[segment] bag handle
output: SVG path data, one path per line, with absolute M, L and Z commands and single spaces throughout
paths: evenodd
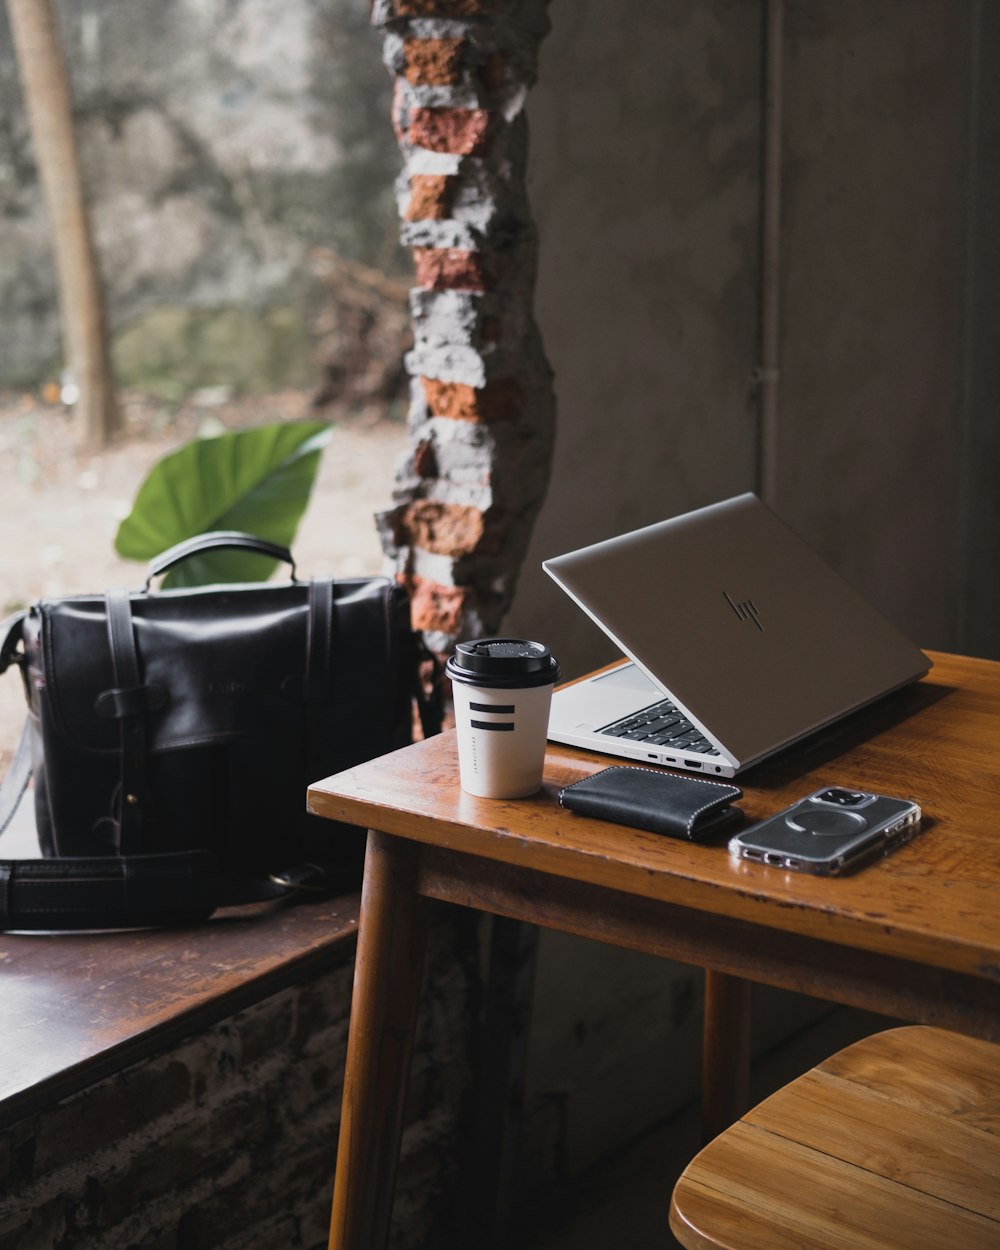
M 196 535 L 169 548 L 151 560 L 144 588 L 147 592 L 153 580 L 187 558 L 208 551 L 223 549 L 241 549 L 272 557 L 290 565 L 292 581 L 296 580 L 295 562 L 289 549 L 265 539 L 239 531 L 211 531 Z
M 27 615 L 27 611 L 21 610 L 7 617 L 0 625 L 0 675 L 7 670 L 11 663 L 21 664 L 23 657 L 23 653 L 18 651 L 18 647 L 22 640 L 23 634 L 23 625 Z
M 5 776 L 0 783 L 0 834 L 2 834 L 14 817 L 31 777 L 32 766 L 29 724 L 26 719 L 18 745 L 15 750 Z M 13 663 L 20 669 L 23 683 L 25 679 L 25 653 L 18 648 L 23 636 L 23 625 L 27 612 L 21 611 L 7 618 L 0 626 L 0 674 L 4 673 Z

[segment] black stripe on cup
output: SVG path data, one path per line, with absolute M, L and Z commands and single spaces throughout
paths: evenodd
M 496 722 L 471 720 L 471 728 L 476 729 L 494 731 L 513 731 L 515 727 L 515 723 L 511 721 L 505 722 Z
M 481 712 L 508 714 L 513 714 L 516 709 L 516 705 L 497 705 L 474 702 L 470 702 L 469 706 L 472 711 Z

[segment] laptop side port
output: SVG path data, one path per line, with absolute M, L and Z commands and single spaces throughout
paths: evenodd
M 683 762 L 686 767 L 698 769 L 702 768 L 704 762 L 686 759 Z

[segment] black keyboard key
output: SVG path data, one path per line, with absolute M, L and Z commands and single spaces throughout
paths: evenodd
M 598 732 L 631 741 L 644 742 L 657 746 L 668 745 L 676 750 L 696 754 L 719 757 L 719 752 L 690 721 L 679 712 L 669 699 L 603 728 Z

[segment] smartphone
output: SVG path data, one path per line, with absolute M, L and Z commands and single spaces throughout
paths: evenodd
M 823 875 L 837 875 L 850 871 L 862 863 L 907 841 L 919 828 L 921 808 L 912 801 L 853 789 L 835 787 L 818 790 L 789 807 L 731 839 L 729 845 L 731 853 L 745 859 L 787 869 Z

